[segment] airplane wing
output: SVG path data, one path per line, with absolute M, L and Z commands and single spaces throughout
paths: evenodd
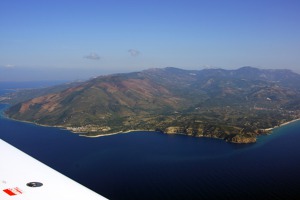
M 107 199 L 102 196 L 83 186 L 35 159 L 0 139 L 0 200 L 42 200 L 76 200 L 81 199 L 96 200 Z

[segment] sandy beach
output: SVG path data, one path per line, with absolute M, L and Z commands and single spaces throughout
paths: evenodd
M 149 131 L 150 130 L 130 130 L 123 132 L 119 132 L 104 134 L 92 135 L 92 136 L 81 134 L 78 136 L 93 138 L 108 136 L 120 134 L 124 134 L 132 132 Z
M 119 134 L 124 134 L 132 132 L 146 131 L 150 131 L 148 130 L 127 130 L 129 131 L 122 132 L 118 132 L 106 134 L 100 134 L 91 136 L 87 135 L 81 134 L 78 136 L 93 138 L 108 136 Z M 288 125 L 289 124 L 300 120 L 300 118 L 296 119 L 295 119 L 284 123 L 279 125 L 280 126 L 276 126 L 272 128 L 261 129 L 264 131 L 269 132 L 276 128 L 278 128 L 282 126 Z
M 280 126 L 276 126 L 272 128 L 261 129 L 264 131 L 269 132 L 267 131 L 272 131 L 273 129 L 281 127 L 289 124 L 300 120 L 300 118 L 296 119 L 295 119 L 284 123 L 279 125 Z

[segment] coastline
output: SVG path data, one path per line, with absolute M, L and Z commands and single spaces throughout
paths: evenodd
M 150 130 L 130 130 L 126 131 L 122 132 L 123 131 L 113 133 L 103 134 L 91 135 L 79 134 L 79 136 L 83 137 L 94 138 L 108 136 L 120 134 L 124 134 L 134 132 L 148 131 Z M 151 132 L 155 132 L 156 131 L 149 131 Z
M 75 132 L 71 130 L 67 129 L 67 127 L 61 126 L 56 126 L 41 124 L 29 121 L 16 119 L 12 118 L 9 118 L 5 113 L 5 108 L 1 111 L 0 115 L 1 117 L 14 121 L 19 122 L 26 123 L 38 126 L 51 128 L 51 127 L 55 128 L 59 128 L 59 129 L 68 131 L 72 133 L 77 134 L 82 137 L 96 138 L 99 137 L 115 135 L 120 134 L 124 134 L 132 132 L 146 131 L 150 131 L 148 130 L 134 130 L 122 131 L 111 133 L 104 134 L 90 135 L 90 136 L 85 134 L 85 132 Z M 3 103 L 2 103 L 0 104 L 5 104 Z M 155 132 L 154 130 L 153 132 Z
M 273 128 L 260 129 L 267 132 L 269 132 L 273 130 L 281 127 L 292 123 L 295 122 L 299 121 L 300 119 L 300 118 L 299 118 L 289 121 L 286 122 L 279 125 L 280 126 L 271 127 Z
M 133 132 L 148 131 L 150 130 L 129 130 L 127 131 L 123 131 L 125 132 L 119 131 L 121 132 L 116 132 L 112 133 L 104 134 L 91 135 L 91 136 L 83 134 L 79 134 L 79 136 L 84 137 L 94 138 L 108 136 L 120 134 L 124 134 Z M 300 121 L 300 118 L 295 119 L 290 121 L 288 121 L 272 128 L 260 129 L 266 132 L 270 132 L 275 129 L 295 122 Z M 177 135 L 182 135 L 189 136 L 191 135 L 187 135 L 182 133 L 174 133 Z M 223 138 L 212 137 L 207 137 L 208 138 L 221 139 Z M 205 137 L 206 136 L 199 136 L 201 137 Z M 154 131 L 149 131 L 152 132 L 156 132 Z
M 295 119 L 291 121 L 286 122 L 280 125 L 279 127 L 290 124 L 291 123 L 295 122 L 300 120 L 300 118 L 296 119 Z M 277 127 L 276 126 L 276 128 L 277 128 Z
M 64 130 L 70 131 L 72 133 L 78 134 L 78 136 L 84 137 L 95 138 L 99 137 L 110 136 L 120 134 L 124 134 L 134 132 L 139 132 L 143 131 L 152 132 L 158 132 L 154 130 L 133 130 L 121 131 L 109 133 L 98 133 L 94 135 L 89 135 L 88 132 L 77 132 L 67 129 L 67 127 L 61 126 L 57 126 L 41 124 L 35 122 L 19 120 L 17 119 L 9 118 L 5 113 L 5 108 L 3 109 L 1 109 L 1 117 L 6 118 L 10 120 L 26 123 L 44 127 L 51 127 L 58 128 Z M 256 137 L 260 135 L 267 134 L 267 135 L 272 134 L 272 132 L 273 130 L 281 127 L 295 122 L 300 121 L 300 118 L 298 118 L 283 123 L 278 126 L 272 127 L 271 128 L 259 129 L 263 132 L 261 134 L 257 134 Z M 178 135 L 182 135 L 191 136 L 186 134 L 181 133 L 174 133 Z M 213 137 L 206 137 L 208 138 L 222 139 L 223 138 Z M 201 137 L 205 137 L 206 136 L 199 136 Z M 3 103 L 0 104 L 4 105 Z

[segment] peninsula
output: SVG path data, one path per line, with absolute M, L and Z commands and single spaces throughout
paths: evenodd
M 300 119 L 300 75 L 289 70 L 281 70 L 259 69 L 251 67 L 245 67 L 235 70 L 214 69 L 194 70 L 186 70 L 170 67 L 161 69 L 156 68 L 137 72 L 100 76 L 84 82 L 71 85 L 60 90 L 44 90 L 41 96 L 34 95 L 32 99 L 26 99 L 11 106 L 6 112 L 7 116 L 14 119 L 31 122 L 36 124 L 61 127 L 86 136 L 108 135 L 133 130 L 141 130 L 158 131 L 168 134 L 184 134 L 189 136 L 218 138 L 235 143 L 251 143 L 256 142 L 256 137 L 261 134 L 269 133 L 272 128 L 296 119 Z M 6 96 L 6 99 L 16 99 L 18 95 L 14 93 L 14 98 Z

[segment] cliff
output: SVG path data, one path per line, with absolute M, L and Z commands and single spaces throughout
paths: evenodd
M 14 105 L 6 112 L 9 117 L 38 124 L 64 127 L 75 132 L 80 132 L 89 135 L 104 134 L 132 130 L 158 130 L 170 134 L 184 134 L 197 137 L 206 137 L 221 138 L 229 142 L 242 143 L 255 142 L 256 136 L 260 134 L 259 130 L 273 127 L 296 118 L 300 116 L 299 106 L 300 92 L 300 75 L 288 70 L 267 70 L 245 67 L 237 70 L 211 69 L 199 70 L 184 70 L 175 68 L 151 69 L 139 72 L 101 76 L 63 89 L 49 92 L 45 91 L 42 95 Z

